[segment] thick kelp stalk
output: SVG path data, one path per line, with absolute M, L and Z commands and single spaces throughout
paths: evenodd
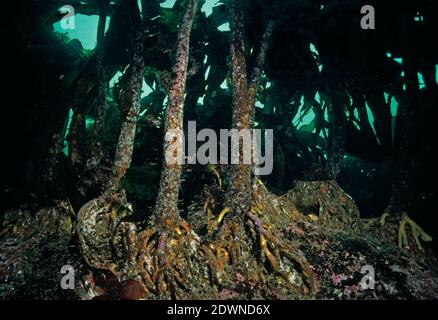
M 229 263 L 236 271 L 249 273 L 241 263 L 244 259 L 249 264 L 255 265 L 250 242 L 244 228 L 245 215 L 249 212 L 251 203 L 251 163 L 244 163 L 244 152 L 248 153 L 253 150 L 244 150 L 244 136 L 239 135 L 241 131 L 250 129 L 249 125 L 247 69 L 244 44 L 244 16 L 241 0 L 234 0 L 231 4 L 231 27 L 232 31 L 231 52 L 232 94 L 232 129 L 239 131 L 237 146 L 232 146 L 232 153 L 238 151 L 238 164 L 232 164 L 228 172 L 229 184 L 224 203 L 225 208 L 221 214 L 228 213 L 224 220 L 217 237 L 217 242 L 206 249 L 206 256 L 215 262 L 210 262 L 212 274 L 219 284 L 223 279 L 224 269 Z
M 144 67 L 143 44 L 143 29 L 139 10 L 135 0 L 130 0 L 132 5 L 135 10 L 133 18 L 133 57 L 128 71 L 128 79 L 121 109 L 124 116 L 116 148 L 112 170 L 106 190 L 103 195 L 85 204 L 78 212 L 77 232 L 83 256 L 89 265 L 95 268 L 110 270 L 116 275 L 119 271 L 119 266 L 111 259 L 114 248 L 113 238 L 122 218 L 131 213 L 124 192 L 121 188 L 120 183 L 130 165 L 132 156 L 141 91 Z
M 241 130 L 250 129 L 249 123 L 248 102 L 248 88 L 246 66 L 246 61 L 244 43 L 244 21 L 242 5 L 242 1 L 234 0 L 231 6 L 231 18 L 232 40 L 231 44 L 232 66 L 232 129 Z M 244 146 L 239 135 L 238 152 L 239 150 L 238 164 L 233 164 L 229 171 L 229 187 L 226 195 L 225 206 L 229 208 L 232 216 L 240 217 L 248 211 L 250 207 L 250 201 L 251 165 L 243 163 L 244 157 L 244 153 L 252 150 L 244 150 Z
M 178 35 L 178 43 L 174 67 L 173 66 L 171 85 L 169 89 L 169 100 L 166 114 L 164 132 L 166 133 L 172 131 L 176 132 L 183 129 L 183 121 L 184 95 L 186 86 L 189 57 L 190 39 L 191 32 L 198 5 L 198 0 L 191 0 L 187 2 L 187 9 L 182 21 Z M 179 189 L 181 182 L 181 164 L 178 162 L 170 164 L 164 159 L 163 169 L 161 175 L 160 185 L 154 213 L 154 217 L 163 221 L 167 218 L 176 218 L 179 216 L 178 209 L 178 203 Z M 163 149 L 165 155 L 169 144 L 165 140 Z M 176 139 L 172 143 L 179 143 Z M 183 150 L 178 151 L 183 153 Z M 178 139 L 178 137 L 173 138 Z
M 160 183 L 160 187 L 150 227 L 140 232 L 136 238 L 133 246 L 137 251 L 129 254 L 131 262 L 126 272 L 128 277 L 141 278 L 146 296 L 150 295 L 161 298 L 173 298 L 180 299 L 193 296 L 201 298 L 204 287 L 209 285 L 207 266 L 200 245 L 200 238 L 180 216 L 178 210 L 178 199 L 182 168 L 180 163 L 167 163 L 165 158 Z M 186 4 L 186 11 L 178 35 L 178 43 L 171 84 L 169 88 L 169 100 L 165 122 L 165 132 L 178 133 L 183 127 L 184 94 L 185 92 L 189 54 L 190 36 L 198 5 L 199 0 L 189 0 Z M 175 145 L 176 152 L 183 152 L 177 135 L 172 134 L 170 143 Z M 168 146 L 165 141 L 163 151 L 166 156 Z
M 232 128 L 238 130 L 254 128 L 255 106 L 257 92 L 266 58 L 266 55 L 274 27 L 274 21 L 268 20 L 255 60 L 255 64 L 248 80 L 247 71 L 244 43 L 244 22 L 242 4 L 238 1 L 234 1 L 232 8 L 232 40 L 231 53 L 232 57 L 233 103 Z M 255 166 L 256 155 L 257 149 L 252 145 L 250 150 L 243 150 L 242 141 L 239 141 L 239 164 L 231 167 L 229 175 L 230 184 L 226 199 L 226 205 L 232 213 L 241 214 L 248 210 L 250 201 L 251 168 Z M 243 163 L 244 152 L 251 152 L 252 166 Z
M 230 185 L 225 198 L 225 208 L 219 216 L 218 221 L 221 221 L 224 213 L 230 212 L 221 226 L 216 241 L 204 248 L 214 281 L 220 285 L 225 286 L 229 285 L 230 277 L 226 275 L 231 272 L 238 273 L 249 282 L 264 283 L 268 277 L 278 277 L 285 281 L 284 287 L 296 292 L 307 294 L 314 291 L 316 287 L 309 264 L 302 252 L 288 243 L 279 235 L 272 231 L 276 226 L 283 223 L 276 219 L 282 209 L 265 206 L 265 203 L 274 203 L 269 198 L 268 193 L 262 182 L 258 178 L 251 182 L 251 174 L 252 164 L 244 164 L 243 149 L 244 145 L 239 140 L 239 165 L 232 165 L 229 176 Z M 244 25 L 242 1 L 236 0 L 232 3 L 231 11 L 232 15 L 232 43 L 231 48 L 232 60 L 233 100 L 232 127 L 237 130 L 252 129 L 256 94 L 271 34 L 274 26 L 272 20 L 268 23 L 262 39 L 254 70 L 249 83 L 247 79 L 244 43 Z M 248 152 L 254 150 L 244 150 Z

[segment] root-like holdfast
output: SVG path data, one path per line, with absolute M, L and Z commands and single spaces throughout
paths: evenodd
M 221 208 L 221 201 L 216 201 L 220 195 L 210 194 L 196 206 L 196 220 L 205 220 L 199 224 L 207 226 L 207 232 L 200 233 L 179 216 L 161 217 L 150 223 L 148 229 L 138 232 L 134 224 L 124 221 L 123 217 L 131 213 L 123 195 L 108 194 L 90 202 L 81 209 L 77 228 L 83 254 L 88 264 L 94 268 L 110 270 L 122 281 L 133 279 L 140 282 L 148 299 L 164 298 L 169 299 L 215 298 L 228 290 L 242 297 L 270 297 L 272 292 L 279 292 L 298 297 L 310 297 L 319 290 L 313 267 L 300 249 L 284 232 L 286 226 L 300 224 L 327 225 L 333 217 L 335 230 L 345 228 L 349 231 L 356 226 L 356 208 L 342 189 L 327 182 L 313 183 L 305 188 L 301 186 L 281 196 L 273 195 L 259 179 L 251 187 L 251 209 L 241 215 L 236 215 L 228 208 Z M 315 199 L 317 205 L 327 211 L 309 214 L 300 207 L 304 202 L 295 203 L 299 197 Z M 336 196 L 335 202 L 340 201 L 340 207 L 332 208 L 328 196 Z M 353 211 L 353 218 L 346 217 Z
M 310 265 L 303 253 L 297 248 L 283 239 L 280 234 L 280 228 L 291 221 L 303 220 L 306 218 L 298 212 L 293 205 L 287 198 L 275 196 L 269 192 L 261 180 L 257 180 L 253 186 L 251 211 L 247 213 L 251 227 L 256 231 L 259 241 L 262 263 L 266 259 L 271 266 L 274 272 L 280 275 L 289 283 L 299 289 L 305 294 L 311 293 L 317 291 L 317 284 Z M 298 274 L 292 270 L 297 268 Z M 301 279 L 296 279 L 299 273 Z
M 297 219 L 299 213 L 288 202 L 286 198 L 277 197 L 269 193 L 261 181 L 257 179 L 252 189 L 252 209 L 242 218 L 234 216 L 224 220 L 224 215 L 231 214 L 228 208 L 224 208 L 215 220 L 217 226 L 223 221 L 219 229 L 217 240 L 203 247 L 214 281 L 219 284 L 223 281 L 230 268 L 235 272 L 243 273 L 251 281 L 266 282 L 266 275 L 272 272 L 285 280 L 287 286 L 300 293 L 307 295 L 317 290 L 316 281 L 310 266 L 302 252 L 288 243 L 276 233 L 290 219 Z M 260 255 L 254 255 L 254 251 L 258 251 Z
M 385 237 L 393 240 L 397 239 L 398 247 L 401 249 L 405 248 L 424 253 L 424 250 L 421 241 L 428 242 L 432 241 L 432 237 L 424 231 L 422 227 L 415 222 L 406 212 L 392 213 L 385 212 L 381 217 L 371 218 L 365 220 L 365 226 L 368 232 L 376 231 L 375 227 L 378 227 L 383 232 Z
M 136 259 L 138 268 L 138 272 L 150 293 L 159 298 L 168 298 L 181 299 L 196 296 L 196 292 L 201 290 L 208 282 L 208 272 L 203 254 L 200 245 L 200 239 L 185 221 L 181 219 L 169 218 L 158 224 L 157 226 L 153 226 L 139 233 Z M 199 298 L 203 297 L 199 292 Z
M 408 216 L 406 212 L 404 212 L 401 217 L 399 229 L 398 234 L 398 244 L 401 249 L 404 246 L 408 246 L 408 237 L 406 229 L 406 225 L 409 225 L 412 232 L 412 235 L 417 246 L 420 250 L 424 250 L 421 245 L 420 239 L 426 242 L 432 241 L 432 237 L 427 234 L 419 225 Z

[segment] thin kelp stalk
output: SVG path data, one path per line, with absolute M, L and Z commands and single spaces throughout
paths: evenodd
M 342 88 L 333 87 L 331 91 L 332 96 L 332 100 L 329 106 L 329 114 L 330 122 L 328 146 L 328 155 L 326 171 L 327 178 L 330 180 L 335 180 L 341 170 L 342 163 L 345 152 L 345 131 L 346 123 L 344 101 L 343 97 L 339 91 Z
M 231 44 L 232 66 L 232 129 L 242 130 L 246 129 L 250 129 L 249 123 L 248 102 L 248 88 L 246 66 L 246 61 L 244 43 L 244 21 L 242 3 L 240 0 L 236 0 L 231 3 L 232 40 Z M 229 173 L 229 187 L 226 195 L 225 204 L 231 211 L 230 216 L 235 216 L 239 217 L 246 213 L 250 207 L 250 201 L 251 165 L 243 163 L 243 153 L 251 150 L 243 150 L 243 144 L 239 136 L 239 163 L 231 166 Z
M 115 36 L 119 31 L 120 25 L 119 21 L 123 19 L 130 22 L 123 25 L 123 31 L 129 34 L 135 33 L 131 20 L 133 19 L 136 3 L 125 1 L 120 1 L 114 6 L 111 23 L 106 34 L 105 29 L 107 17 L 110 13 L 108 0 L 99 0 L 99 20 L 97 34 L 97 45 L 93 53 L 78 70 L 74 70 L 63 78 L 63 83 L 64 105 L 73 108 L 74 113 L 68 137 L 69 147 L 69 164 L 77 197 L 76 201 L 78 205 L 99 195 L 106 189 L 110 177 L 108 173 L 112 168 L 110 157 L 105 153 L 102 144 L 102 136 L 107 109 L 106 100 L 108 93 L 108 79 L 112 78 L 118 69 L 124 69 L 128 61 L 123 61 L 119 58 L 114 59 L 113 57 L 119 57 L 119 53 L 113 54 L 109 60 L 105 52 L 110 52 L 109 48 L 114 47 Z M 84 139 L 85 133 L 85 117 L 88 113 L 94 115 L 95 125 L 89 139 Z M 128 39 L 125 46 L 118 48 L 122 52 L 133 52 L 127 49 L 130 45 Z
M 85 125 L 85 118 L 83 114 L 80 110 L 76 110 L 72 117 L 72 120 L 70 130 L 68 137 L 69 153 L 68 158 L 70 167 L 74 172 L 78 174 L 82 168 L 83 160 L 83 144 Z
M 133 60 L 128 72 L 130 72 L 130 76 L 127 85 L 123 105 L 121 108 L 124 112 L 125 117 L 123 122 L 121 128 L 115 154 L 111 178 L 110 178 L 108 190 L 115 191 L 119 190 L 121 180 L 130 166 L 131 162 L 134 145 L 134 141 L 136 130 L 136 124 L 139 108 L 144 68 L 143 45 L 143 30 L 137 30 L 134 41 L 134 51 Z
M 60 175 L 58 159 L 59 154 L 62 147 L 63 136 L 58 132 L 54 133 L 50 140 L 49 149 L 47 155 L 47 160 L 46 171 L 43 170 L 43 179 L 40 190 L 48 195 L 52 195 L 56 197 L 63 195 L 65 191 L 65 187 L 60 181 Z
M 107 72 L 104 65 L 105 53 L 105 28 L 107 20 L 108 2 L 107 0 L 98 0 L 99 14 L 99 19 L 97 33 L 97 43 L 94 55 L 96 60 L 95 83 L 97 93 L 94 105 L 94 128 L 93 137 L 89 145 L 89 156 L 86 162 L 85 175 L 94 177 L 93 182 L 95 189 L 100 190 L 105 187 L 107 181 L 103 179 L 97 179 L 97 177 L 107 176 L 105 174 L 101 174 L 103 168 L 109 168 L 103 164 L 104 155 L 101 139 L 105 129 L 105 121 L 107 113 L 107 105 L 108 83 Z
M 96 54 L 97 84 L 97 95 L 95 111 L 95 118 L 94 131 L 96 138 L 103 132 L 105 121 L 107 105 L 106 106 L 107 85 L 107 81 L 106 74 L 103 61 L 105 54 L 104 38 L 105 34 L 105 29 L 107 18 L 107 13 L 106 13 L 108 4 L 107 0 L 99 0 L 98 3 L 100 13 L 99 18 L 97 36 Z
M 169 89 L 169 100 L 166 114 L 164 131 L 166 133 L 172 131 L 176 132 L 183 129 L 184 94 L 186 85 L 189 56 L 190 36 L 198 4 L 198 0 L 188 0 L 187 7 L 178 35 L 178 44 L 176 54 L 175 63 L 173 68 L 171 85 Z M 179 162 L 168 164 L 165 159 L 162 171 L 159 190 L 154 211 L 154 216 L 162 221 L 168 218 L 176 218 L 179 216 L 178 209 L 178 203 L 179 189 L 181 181 L 181 165 Z M 165 155 L 168 146 L 164 141 L 163 151 Z
M 91 177 L 86 170 L 89 158 L 89 147 L 87 139 L 85 116 L 86 114 L 86 110 L 85 106 L 91 103 L 95 99 L 88 93 L 80 102 L 79 99 L 74 106 L 70 129 L 67 136 L 68 148 L 68 161 L 69 169 L 72 174 L 74 187 L 76 191 L 75 197 L 79 198 L 74 200 L 82 203 L 80 199 L 85 199 L 89 200 L 89 194 L 90 188 L 93 183 Z
M 249 124 L 250 128 L 254 128 L 255 114 L 255 106 L 257 90 L 259 86 L 262 73 L 265 63 L 267 50 L 268 50 L 275 24 L 273 20 L 269 20 L 266 26 L 266 29 L 264 33 L 261 41 L 260 46 L 256 59 L 255 65 L 250 77 L 248 88 L 248 100 Z
M 255 115 L 255 106 L 256 100 L 257 90 L 260 84 L 261 77 L 266 58 L 266 54 L 269 47 L 270 41 L 275 25 L 273 20 L 269 20 L 266 26 L 266 29 L 264 33 L 261 41 L 260 46 L 256 59 L 255 65 L 251 74 L 248 87 L 248 95 L 247 99 L 248 107 L 248 111 L 249 125 L 250 129 L 254 129 Z M 252 157 L 252 169 L 253 175 L 256 175 L 256 171 L 254 170 L 256 166 L 257 154 L 257 149 L 255 145 L 252 145 L 251 155 Z

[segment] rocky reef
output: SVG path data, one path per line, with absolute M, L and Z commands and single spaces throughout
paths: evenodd
M 204 198 L 193 204 L 185 222 L 175 234 L 172 251 L 179 263 L 173 278 L 160 277 L 160 273 L 166 276 L 166 266 L 162 265 L 159 272 L 150 273 L 155 262 L 148 259 L 145 247 L 154 241 L 152 233 L 141 228 L 142 223 L 125 221 L 122 217 L 130 215 L 128 207 L 119 205 L 110 207 L 99 206 L 100 218 L 87 218 L 82 208 L 82 215 L 76 215 L 67 201 L 60 201 L 39 210 L 28 207 L 8 211 L 4 219 L 0 243 L 0 294 L 3 299 L 145 299 L 169 298 L 190 299 L 365 299 L 369 300 L 438 299 L 438 273 L 437 262 L 432 252 L 418 247 L 409 232 L 409 247 L 397 247 L 398 224 L 391 220 L 382 225 L 377 222 L 360 219 L 358 210 L 354 202 L 334 181 L 312 182 L 297 182 L 294 188 L 282 196 L 273 195 L 260 181 L 253 186 L 253 209 L 247 216 L 245 227 L 245 248 L 236 262 L 226 255 L 232 246 L 237 246 L 238 238 L 227 250 L 211 237 L 220 228 L 224 214 L 218 205 L 212 205 L 220 202 L 218 189 L 210 188 L 204 192 Z M 66 265 L 72 266 L 75 280 L 74 289 L 62 289 L 61 284 L 63 274 L 61 268 Z M 84 220 L 98 222 L 90 225 L 88 230 L 83 229 Z M 182 245 L 193 246 L 177 252 L 178 240 Z M 187 234 L 192 242 L 184 241 Z M 184 272 L 189 265 L 190 272 Z

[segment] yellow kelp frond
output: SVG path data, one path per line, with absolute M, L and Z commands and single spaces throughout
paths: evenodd
M 208 171 L 212 173 L 212 174 L 216 176 L 218 185 L 220 189 L 222 186 L 222 182 L 221 177 L 217 169 L 217 165 L 211 164 L 209 164 L 207 168 L 208 168 Z
M 223 209 L 220 213 L 217 219 L 217 222 L 220 223 L 221 223 L 221 222 L 227 213 L 230 212 L 230 209 L 227 207 Z

